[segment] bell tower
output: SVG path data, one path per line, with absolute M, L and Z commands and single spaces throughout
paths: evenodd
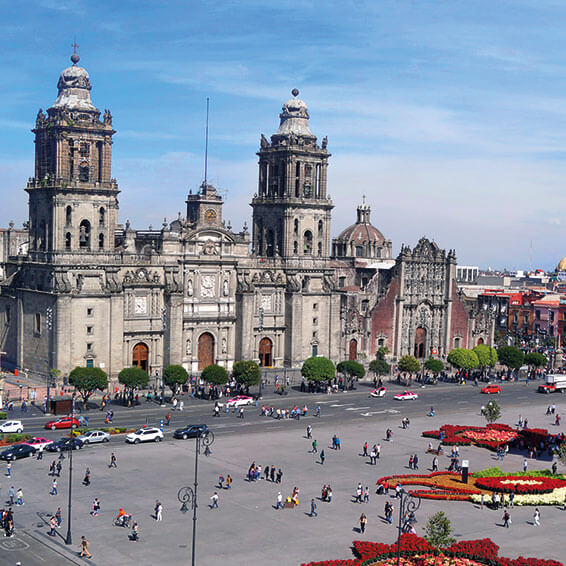
M 114 248 L 114 234 L 117 221 L 118 202 L 117 197 L 119 192 L 116 181 L 111 178 L 111 151 L 113 131 L 111 114 L 107 109 L 100 120 L 101 112 L 93 105 L 90 97 L 91 85 L 89 75 L 84 68 L 77 66 L 80 58 L 76 52 L 70 57 L 73 64 L 61 73 L 58 83 L 58 96 L 53 106 L 45 114 L 40 108 L 33 131 L 35 135 L 35 176 L 29 179 L 26 190 L 29 195 L 29 212 L 30 254 L 40 260 L 57 261 L 58 256 L 69 259 L 69 255 L 89 253 L 98 254 L 112 252 Z
M 293 98 L 283 104 L 278 132 L 268 141 L 262 134 L 259 155 L 259 175 L 258 190 L 251 203 L 253 210 L 253 255 L 263 257 L 304 258 L 328 258 L 331 211 L 334 206 L 327 195 L 327 168 L 329 156 L 326 137 L 318 146 L 316 136 L 310 131 L 307 104 L 298 98 L 299 91 L 295 88 L 292 92 Z

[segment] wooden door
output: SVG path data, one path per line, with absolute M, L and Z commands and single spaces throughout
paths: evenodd
M 419 359 L 425 357 L 426 333 L 426 329 L 422 328 L 423 327 L 418 327 L 416 331 L 415 338 L 414 356 Z
M 139 367 L 145 371 L 147 371 L 148 365 L 148 348 L 146 344 L 142 343 L 139 343 L 134 346 L 133 350 L 132 361 L 132 365 Z
M 272 341 L 268 338 L 263 338 L 259 344 L 259 354 L 260 366 L 265 367 L 270 367 L 273 365 L 272 360 L 272 346 L 273 348 Z
M 352 339 L 349 344 L 349 360 L 357 360 L 357 344 L 358 346 L 357 340 L 353 339 Z
M 198 344 L 198 358 L 199 364 L 198 368 L 200 372 L 206 367 L 214 363 L 214 349 L 215 341 L 213 336 L 209 333 L 204 333 L 199 337 Z

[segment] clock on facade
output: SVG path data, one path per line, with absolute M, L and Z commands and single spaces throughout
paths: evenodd
M 216 211 L 212 209 L 208 209 L 205 213 L 205 218 L 207 222 L 212 223 L 216 220 Z
M 136 297 L 135 300 L 135 314 L 146 314 L 147 310 L 147 299 L 144 295 L 144 297 Z

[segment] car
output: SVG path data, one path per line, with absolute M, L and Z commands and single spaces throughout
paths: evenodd
M 125 441 L 129 443 L 138 444 L 142 442 L 152 441 L 159 442 L 163 439 L 163 433 L 160 429 L 151 427 L 145 427 L 139 429 L 136 431 L 127 435 Z
M 14 460 L 26 457 L 32 456 L 37 451 L 34 447 L 24 444 L 14 444 L 6 449 L 0 453 L 0 459 L 7 460 Z
M 35 437 L 33 438 L 21 443 L 23 444 L 31 446 L 37 450 L 44 448 L 53 443 L 53 441 L 42 437 Z
M 235 408 L 243 406 L 250 405 L 255 403 L 254 399 L 250 396 L 243 395 L 239 395 L 226 401 L 226 405 L 230 408 Z
M 381 387 L 374 389 L 371 391 L 369 396 L 372 397 L 381 397 L 385 396 L 386 390 L 386 388 L 384 387 Z
M 67 428 L 77 428 L 80 423 L 76 418 L 72 417 L 63 417 L 56 420 L 50 421 L 45 424 L 44 428 L 50 430 L 62 429 Z
M 415 400 L 418 398 L 418 394 L 415 393 L 411 391 L 403 391 L 405 392 L 394 395 L 394 399 L 397 400 Z
M 59 452 L 71 450 L 81 449 L 84 445 L 83 441 L 76 437 L 64 437 L 50 444 L 45 449 L 50 452 Z
M 499 385 L 495 384 L 489 384 L 481 389 L 481 393 L 486 394 L 497 394 L 501 393 L 501 389 Z
M 11 420 L 12 421 L 7 421 L 1 424 L 0 425 L 0 433 L 23 433 L 24 427 L 21 421 Z
M 177 439 L 181 439 L 194 438 L 201 436 L 208 428 L 206 424 L 200 424 L 198 425 L 188 425 L 184 427 L 175 430 L 173 437 Z
M 83 441 L 84 444 L 103 443 L 110 441 L 110 433 L 99 430 L 93 430 L 85 433 L 79 436 L 78 438 Z

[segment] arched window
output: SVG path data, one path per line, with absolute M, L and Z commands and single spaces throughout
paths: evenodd
M 79 170 L 79 181 L 84 182 L 88 182 L 89 180 L 89 166 L 87 161 L 83 161 L 80 163 Z
M 322 235 L 323 231 L 323 221 L 321 220 L 319 220 L 318 225 L 318 234 L 321 235 Z
M 426 340 L 427 334 L 426 329 L 421 327 L 417 327 L 415 334 L 414 357 L 419 358 L 424 358 L 426 349 Z
M 104 249 L 104 234 L 100 232 L 98 240 L 99 245 L 99 249 Z
M 71 206 L 67 206 L 66 209 L 66 226 L 71 226 L 72 224 L 72 208 Z
M 295 182 L 295 197 L 299 197 L 300 195 L 300 173 L 301 167 L 299 162 L 296 163 Z
M 104 207 L 101 207 L 99 210 L 99 224 L 100 226 L 104 226 L 105 224 L 105 211 Z
M 67 232 L 65 236 L 65 249 L 67 250 L 71 250 L 71 241 L 72 237 L 70 232 Z
M 81 221 L 80 225 L 79 242 L 79 247 L 82 249 L 90 249 L 90 234 L 91 230 L 90 227 L 90 223 L 86 220 Z
M 294 221 L 294 233 L 297 234 L 298 234 L 299 228 L 299 221 L 300 220 L 296 219 Z
M 313 250 L 312 249 L 312 242 L 313 238 L 312 234 L 313 233 L 308 230 L 304 233 L 303 252 L 306 255 L 311 255 Z
M 274 231 L 270 229 L 267 233 L 267 235 L 266 256 L 271 257 L 275 256 L 274 255 L 275 241 L 274 235 Z
M 296 256 L 298 253 L 298 242 L 296 241 L 294 241 L 293 248 L 293 252 Z

